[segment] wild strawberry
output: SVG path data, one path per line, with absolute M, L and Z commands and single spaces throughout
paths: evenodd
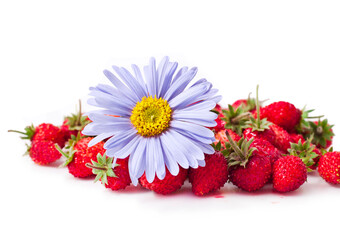
M 290 142 L 298 144 L 297 143 L 301 140 L 302 144 L 306 141 L 305 140 L 302 134 L 292 133 L 290 135 Z
M 9 132 L 16 132 L 22 134 L 21 139 L 25 139 L 30 140 L 30 144 L 27 145 L 27 152 L 30 156 L 33 161 L 39 164 L 44 165 L 58 160 L 61 156 L 57 150 L 55 149 L 54 144 L 58 144 L 61 148 L 65 145 L 65 141 L 63 137 L 62 131 L 57 127 L 51 124 L 43 123 L 35 127 L 33 125 L 25 127 L 25 132 L 18 131 L 14 130 L 9 130 Z
M 213 143 L 216 144 L 219 142 L 223 143 L 222 144 L 222 148 L 224 148 L 224 143 L 229 141 L 227 137 L 225 132 L 228 131 L 228 132 L 233 140 L 237 142 L 238 141 L 242 138 L 241 137 L 231 130 L 230 129 L 224 130 L 226 129 L 219 131 L 215 136 L 216 141 Z
M 35 142 L 34 140 L 28 150 L 29 155 L 34 162 L 41 165 L 45 165 L 55 161 L 61 158 L 61 155 L 55 147 L 55 143 L 51 141 L 40 140 L 36 140 Z
M 340 184 L 340 152 L 328 152 L 322 156 L 319 161 L 318 171 L 321 177 L 327 182 L 333 184 Z
M 231 145 L 221 152 L 228 158 L 229 174 L 229 179 L 233 184 L 242 189 L 250 192 L 258 190 L 264 186 L 270 178 L 272 168 L 270 159 L 265 152 L 260 152 L 264 149 L 258 149 L 250 147 L 254 139 L 248 141 L 242 138 L 237 144 L 232 140 L 228 133 L 226 133 L 230 142 L 225 145 Z
M 315 147 L 316 146 L 311 143 L 312 138 L 307 139 L 307 141 L 303 141 L 299 140 L 298 143 L 293 143 L 292 141 L 290 149 L 288 149 L 288 151 L 290 155 L 299 157 L 307 167 L 307 171 L 311 171 L 316 169 L 319 160 L 321 156 L 321 151 Z
M 192 185 L 192 190 L 195 195 L 201 196 L 217 190 L 224 186 L 228 179 L 228 167 L 227 162 L 225 158 L 221 152 L 215 150 L 215 153 L 211 155 L 205 155 L 205 162 L 207 164 L 203 167 L 198 167 L 197 169 L 189 168 L 189 181 Z
M 257 111 L 257 117 L 256 119 L 252 117 L 248 122 L 248 128 L 244 130 L 243 135 L 246 139 L 257 138 L 263 139 L 268 141 L 281 151 L 285 153 L 290 146 L 290 136 L 287 131 L 275 124 L 268 122 L 266 118 L 260 119 L 260 111 L 258 101 L 258 85 L 257 87 L 256 93 Z
M 212 111 L 216 113 L 217 115 L 218 113 L 218 117 L 214 120 L 216 121 L 216 126 L 214 127 L 210 127 L 208 128 L 212 130 L 216 133 L 224 129 L 225 123 L 225 121 L 221 119 L 224 117 L 224 116 L 222 112 L 222 107 L 218 104 L 217 103 L 215 107 Z
M 155 177 L 154 181 L 151 183 L 148 182 L 145 173 L 142 176 L 139 180 L 140 184 L 144 187 L 155 192 L 156 193 L 166 195 L 176 191 L 180 189 L 184 183 L 188 175 L 188 169 L 186 169 L 179 167 L 179 172 L 177 176 L 173 176 L 166 168 L 166 173 L 165 178 L 161 180 L 156 176 Z
M 240 108 L 244 110 L 244 112 L 252 111 L 256 109 L 256 101 L 255 99 L 250 97 L 250 93 L 248 96 L 248 99 L 240 99 L 236 101 L 232 104 L 232 107 L 235 109 Z
M 81 138 L 79 133 L 76 139 L 73 135 L 66 148 L 66 152 L 63 152 L 57 145 L 56 147 L 59 151 L 66 159 L 65 163 L 60 166 L 62 167 L 67 166 L 70 173 L 75 177 L 83 178 L 88 177 L 93 175 L 92 170 L 86 166 L 87 163 L 91 163 L 91 161 L 96 161 L 98 153 L 104 154 L 105 150 L 103 147 L 105 142 L 100 142 L 93 146 L 88 147 L 88 143 L 94 138 L 90 137 Z
M 68 141 L 71 137 L 71 135 L 77 136 L 79 131 L 80 133 L 86 125 L 91 122 L 90 119 L 82 114 L 81 105 L 81 101 L 79 101 L 79 108 L 77 113 L 70 116 L 68 116 L 64 118 L 64 121 L 61 127 L 61 131 L 63 132 L 65 141 Z
M 262 155 L 263 157 L 267 157 L 269 158 L 272 165 L 273 165 L 275 161 L 282 157 L 282 156 L 284 153 L 275 147 L 269 142 L 268 141 L 263 139 L 258 139 L 256 137 L 250 146 L 251 148 L 255 148 L 259 151 L 255 152 L 258 154 L 256 155 Z
M 283 193 L 296 190 L 307 180 L 307 170 L 305 165 L 299 157 L 295 156 L 285 156 L 275 161 L 273 168 L 273 188 L 277 191 Z
M 31 141 L 43 140 L 46 141 L 51 141 L 58 144 L 61 148 L 65 145 L 65 141 L 61 129 L 58 127 L 48 123 L 42 123 L 35 127 L 33 125 L 25 127 L 25 132 L 18 131 L 14 130 L 9 130 L 9 132 L 15 132 L 19 133 L 23 135 L 20 139 L 27 139 Z
M 325 119 L 321 121 L 321 120 L 313 122 L 309 122 L 309 128 L 305 130 L 303 134 L 305 138 L 309 138 L 312 137 L 312 143 L 316 145 L 318 148 L 322 148 L 327 149 L 332 145 L 332 141 L 334 134 L 332 129 L 334 125 L 332 125 L 328 124 L 328 120 Z
M 277 102 L 275 102 L 263 108 L 262 109 L 261 114 L 261 118 L 267 118 L 267 120 L 281 127 L 287 131 L 293 131 L 295 128 L 299 123 L 301 119 L 302 112 L 298 109 L 292 104 L 287 102 L 281 101 Z
M 92 173 L 96 175 L 95 182 L 99 180 L 106 188 L 110 188 L 112 190 L 120 190 L 125 188 L 130 185 L 131 181 L 129 174 L 128 166 L 128 162 L 129 158 L 121 159 L 117 159 L 116 163 L 113 167 L 113 158 L 107 157 L 106 158 L 106 154 L 102 155 L 99 152 L 97 155 L 97 162 L 92 160 L 92 164 L 87 163 L 86 166 L 92 169 Z

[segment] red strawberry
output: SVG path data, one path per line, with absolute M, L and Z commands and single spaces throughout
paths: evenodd
M 327 182 L 333 184 L 340 184 L 340 152 L 328 152 L 320 158 L 319 162 L 318 171 L 321 177 Z
M 16 132 L 24 135 L 20 138 L 30 140 L 31 144 L 28 145 L 27 152 L 30 156 L 33 161 L 39 164 L 47 164 L 58 160 L 61 156 L 57 150 L 55 149 L 54 144 L 58 144 L 62 148 L 65 144 L 65 140 L 64 140 L 62 131 L 57 127 L 51 124 L 43 123 L 35 127 L 33 125 L 25 127 L 25 132 L 18 131 L 14 130 L 9 130 L 9 132 Z
M 275 147 L 269 142 L 263 139 L 254 139 L 254 140 L 250 146 L 252 149 L 253 147 L 258 149 L 257 154 L 258 155 L 262 155 L 263 157 L 267 157 L 269 158 L 272 165 L 273 165 L 275 161 L 282 157 L 282 156 L 284 153 Z
M 242 189 L 250 192 L 258 190 L 266 184 L 270 178 L 272 169 L 271 162 L 270 158 L 268 157 L 266 153 L 262 152 L 262 148 L 257 149 L 250 147 L 254 139 L 248 141 L 242 138 L 237 144 L 233 141 L 228 133 L 227 134 L 229 141 L 230 147 L 223 151 L 223 154 L 227 157 L 228 161 L 229 171 L 229 179 L 233 184 Z
M 166 168 L 166 174 L 165 178 L 161 181 L 156 175 L 154 181 L 151 183 L 148 182 L 145 173 L 142 176 L 139 180 L 140 184 L 144 187 L 155 192 L 156 193 L 166 195 L 176 191 L 181 188 L 188 175 L 188 169 L 185 169 L 180 167 L 180 168 L 179 172 L 177 176 L 173 176 Z
M 299 157 L 295 156 L 286 156 L 279 159 L 274 163 L 273 170 L 273 188 L 277 191 L 283 193 L 296 190 L 307 180 L 307 170 L 305 165 Z
M 69 142 L 66 153 L 56 146 L 60 153 L 64 155 L 67 160 L 60 166 L 67 166 L 69 171 L 72 175 L 76 177 L 83 178 L 88 177 L 93 175 L 92 170 L 86 166 L 87 163 L 91 163 L 91 161 L 96 161 L 98 153 L 104 154 L 105 150 L 103 147 L 105 142 L 100 142 L 95 145 L 91 147 L 88 147 L 88 143 L 94 138 L 92 137 L 81 138 L 79 133 L 76 139 L 73 135 L 73 138 Z
M 92 160 L 92 164 L 87 163 L 86 166 L 92 169 L 92 173 L 96 175 L 95 182 L 99 180 L 103 183 L 106 188 L 110 188 L 112 190 L 120 190 L 125 188 L 130 185 L 131 181 L 129 174 L 128 167 L 128 162 L 129 158 L 121 159 L 117 159 L 115 166 L 113 166 L 113 159 L 105 156 L 107 155 L 101 155 L 99 152 L 97 155 L 97 162 Z
M 256 100 L 254 98 L 250 98 L 250 94 L 249 93 L 248 99 L 240 99 L 236 101 L 232 104 L 232 107 L 236 109 L 238 108 L 242 108 L 245 112 L 252 111 L 256 109 Z
M 291 142 L 291 146 L 288 150 L 288 151 L 290 155 L 299 157 L 307 167 L 307 171 L 311 171 L 316 169 L 319 160 L 321 156 L 322 155 L 320 150 L 315 147 L 316 146 L 311 143 L 312 139 L 310 138 L 305 141 L 300 140 L 296 143 Z
M 37 140 L 32 142 L 31 146 L 29 148 L 29 155 L 34 162 L 41 165 L 45 165 L 60 159 L 61 155 L 55 147 L 55 143 L 51 141 L 39 140 Z
M 313 122 L 309 122 L 309 129 L 308 129 L 303 133 L 306 139 L 312 137 L 312 143 L 316 145 L 318 148 L 322 148 L 327 149 L 332 145 L 332 141 L 334 134 L 332 129 L 333 125 L 328 124 L 328 121 L 329 120 L 325 119 L 321 121 L 321 120 Z
M 290 142 L 298 144 L 297 143 L 301 140 L 302 144 L 306 141 L 305 140 L 302 134 L 292 133 L 290 135 Z
M 302 112 L 298 109 L 292 104 L 287 102 L 281 101 L 277 102 L 275 102 L 263 108 L 262 109 L 261 114 L 261 118 L 267 118 L 267 120 L 281 127 L 287 131 L 293 131 L 295 128 L 299 123 L 301 119 Z
M 270 122 L 269 123 L 265 117 L 261 119 L 260 115 L 260 111 L 258 97 L 258 90 L 259 86 L 257 86 L 256 93 L 256 108 L 257 112 L 256 115 L 256 119 L 252 117 L 250 119 L 247 123 L 248 128 L 244 130 L 243 135 L 246 139 L 257 138 L 263 139 L 269 142 L 281 151 L 286 152 L 290 145 L 290 137 L 287 131 L 286 131 L 277 125 Z
M 281 151 L 285 153 L 286 153 L 290 145 L 291 138 L 287 131 L 286 131 L 280 127 L 274 124 L 270 124 L 267 129 L 263 127 L 262 129 L 256 130 L 257 128 L 255 127 L 244 130 L 243 134 L 245 138 L 249 140 L 249 139 L 254 138 L 263 139 L 269 142 Z M 263 124 L 260 125 L 263 126 Z
M 198 167 L 197 169 L 189 168 L 189 181 L 192 185 L 192 190 L 195 195 L 201 196 L 211 192 L 215 191 L 224 186 L 228 179 L 228 169 L 227 162 L 225 158 L 221 152 L 217 151 L 211 155 L 205 155 L 205 161 L 206 165 L 203 167 Z
M 224 143 L 229 141 L 227 137 L 225 132 L 228 131 L 228 132 L 233 140 L 237 142 L 238 141 L 242 138 L 241 137 L 231 130 L 229 129 L 225 130 L 222 130 L 218 132 L 215 136 L 216 140 L 214 143 L 214 144 L 218 144 L 216 143 L 221 142 L 222 144 L 222 148 L 224 148 Z

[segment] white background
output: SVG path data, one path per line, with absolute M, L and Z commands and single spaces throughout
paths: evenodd
M 287 194 L 273 193 L 270 185 L 256 193 L 242 192 L 230 184 L 214 195 L 202 198 L 192 196 L 189 183 L 176 194 L 164 197 L 142 189 L 131 187 L 125 191 L 113 192 L 89 180 L 74 179 L 65 169 L 55 168 L 60 162 L 51 166 L 42 167 L 35 164 L 27 157 L 21 157 L 26 147 L 17 135 L 7 133 L 7 129 L 21 129 L 31 123 L 49 122 L 60 125 L 64 116 L 73 111 L 79 98 L 86 101 L 89 87 L 101 82 L 108 83 L 101 71 L 113 64 L 127 67 L 132 63 L 147 65 L 149 57 L 155 56 L 158 61 L 166 54 L 181 65 L 196 66 L 200 69 L 197 78 L 204 77 L 213 83 L 224 97 L 223 104 L 231 103 L 238 98 L 245 98 L 260 83 L 260 95 L 261 99 L 270 98 L 270 102 L 280 100 L 290 101 L 300 108 L 305 105 L 316 110 L 315 114 L 325 114 L 331 123 L 338 125 L 340 116 L 338 107 L 340 71 L 340 1 L 174 1 L 14 1 L 0 2 L 0 65 L 1 97 L 0 140 L 1 156 L 0 239 L 136 239 L 298 239 L 324 239 L 339 236 L 339 217 L 340 189 L 325 183 L 317 174 L 310 175 L 307 182 L 298 191 Z M 340 149 L 340 140 L 335 136 L 334 149 Z M 335 134 L 340 134 L 336 125 Z

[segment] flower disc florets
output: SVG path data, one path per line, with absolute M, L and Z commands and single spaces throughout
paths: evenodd
M 136 104 L 132 111 L 132 114 L 130 118 L 132 123 L 140 135 L 144 136 L 149 137 L 160 134 L 168 128 L 170 123 L 172 110 L 169 105 L 165 99 L 150 96 L 148 97 L 143 97 L 141 101 Z

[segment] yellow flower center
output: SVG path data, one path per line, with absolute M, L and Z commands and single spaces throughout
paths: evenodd
M 172 110 L 166 100 L 159 98 L 150 96 L 148 97 L 143 97 L 141 101 L 137 103 L 132 112 L 130 119 L 132 123 L 140 135 L 144 136 L 149 137 L 160 134 L 168 128 L 171 117 Z

